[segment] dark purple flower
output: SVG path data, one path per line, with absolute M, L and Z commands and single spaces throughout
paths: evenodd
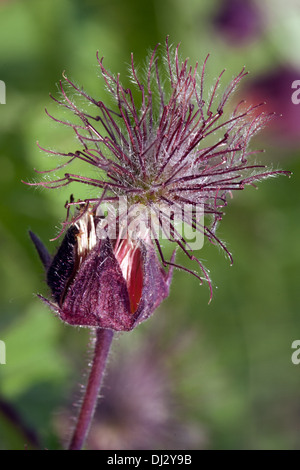
M 51 152 L 65 160 L 58 170 L 78 159 L 94 171 L 93 177 L 67 172 L 60 178 L 34 183 L 45 188 L 55 188 L 78 182 L 98 188 L 102 191 L 98 198 L 67 202 L 68 214 L 64 227 L 68 230 L 57 254 L 51 261 L 38 240 L 33 239 L 47 270 L 48 283 L 51 288 L 54 302 L 48 302 L 59 314 L 63 320 L 71 324 L 128 330 L 148 317 L 168 294 L 172 271 L 167 274 L 161 266 L 179 267 L 193 274 L 202 281 L 201 275 L 174 263 L 174 256 L 167 262 L 161 249 L 160 237 L 166 238 L 183 250 L 190 259 L 196 261 L 210 286 L 209 276 L 202 264 L 193 254 L 193 247 L 189 239 L 178 227 L 178 222 L 205 236 L 211 243 L 220 245 L 231 256 L 214 232 L 222 217 L 227 195 L 261 179 L 281 172 L 262 170 L 263 166 L 247 162 L 253 152 L 248 150 L 249 141 L 273 116 L 260 111 L 261 103 L 244 109 L 242 101 L 230 114 L 226 109 L 229 99 L 246 73 L 242 70 L 220 95 L 219 88 L 223 70 L 213 85 L 209 84 L 207 90 L 204 81 L 207 57 L 201 70 L 179 59 L 178 48 L 170 48 L 166 40 L 165 69 L 160 70 L 156 47 L 150 58 L 145 80 L 139 79 L 132 58 L 131 65 L 132 79 L 138 95 L 121 85 L 119 77 L 112 76 L 103 66 L 103 59 L 97 59 L 107 88 L 116 103 L 114 108 L 108 107 L 103 101 L 92 98 L 65 77 L 67 84 L 89 104 L 88 112 L 77 105 L 60 84 L 63 98 L 58 104 L 77 116 L 77 123 L 63 121 L 65 125 L 73 129 L 81 147 L 74 153 Z M 199 206 L 206 220 L 197 215 Z M 70 217 L 71 208 L 76 208 L 74 216 Z M 109 206 L 107 213 L 102 209 L 105 204 Z M 120 200 L 127 203 L 120 206 Z
M 263 11 L 256 1 L 252 0 L 222 0 L 220 3 L 220 7 L 213 21 L 215 28 L 219 34 L 234 46 L 241 46 L 258 38 L 262 32 L 264 24 Z
M 247 101 L 254 103 L 260 101 L 265 101 L 265 107 L 268 112 L 275 112 L 276 116 L 264 131 L 263 135 L 271 141 L 276 146 L 280 145 L 285 147 L 295 147 L 299 146 L 300 136 L 300 105 L 292 102 L 292 95 L 296 90 L 292 88 L 293 83 L 300 79 L 300 70 L 290 65 L 282 65 L 267 71 L 256 77 L 245 86 L 242 92 Z
M 150 240 L 146 242 L 140 241 L 134 244 L 127 239 L 118 239 L 114 241 L 114 246 L 109 238 L 96 240 L 96 224 L 97 219 L 92 212 L 80 219 L 80 223 L 74 223 L 68 230 L 56 254 L 52 259 L 36 235 L 30 232 L 31 237 L 45 266 L 47 274 L 47 283 L 51 290 L 54 301 L 50 301 L 39 295 L 53 310 L 57 312 L 63 321 L 72 325 L 107 328 L 117 331 L 130 330 L 149 317 L 164 299 L 168 296 L 172 273 L 172 266 L 169 272 L 165 272 L 158 260 L 155 250 Z M 86 242 L 90 249 L 86 250 Z

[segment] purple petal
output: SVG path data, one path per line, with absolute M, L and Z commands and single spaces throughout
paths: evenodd
M 167 274 L 162 267 L 158 259 L 157 254 L 152 244 L 142 244 L 141 249 L 143 260 L 143 285 L 142 296 L 138 308 L 134 315 L 134 326 L 135 326 L 148 318 L 169 294 L 169 290 L 172 274 L 172 267 Z
M 84 326 L 92 326 L 117 330 L 129 330 L 132 328 L 133 320 L 130 310 L 130 305 L 128 292 L 126 283 L 118 263 L 113 253 L 111 245 L 108 239 L 101 240 L 84 261 L 66 295 L 65 300 L 61 309 L 61 316 L 62 320 L 70 324 Z

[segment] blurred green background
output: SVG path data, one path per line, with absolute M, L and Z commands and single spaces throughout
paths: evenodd
M 36 141 L 46 147 L 68 151 L 76 146 L 71 131 L 50 121 L 43 108 L 56 112 L 48 93 L 58 96 L 57 85 L 63 72 L 100 100 L 105 96 L 96 61 L 96 50 L 105 57 L 105 66 L 114 73 L 120 72 L 124 84 L 129 83 L 127 71 L 131 51 L 142 67 L 149 51 L 169 34 L 171 43 L 181 42 L 181 55 L 199 63 L 210 53 L 206 83 L 215 78 L 225 66 L 225 84 L 245 65 L 251 73 L 243 85 L 247 94 L 247 82 L 254 84 L 257 77 L 268 74 L 271 84 L 273 71 L 284 67 L 292 71 L 293 80 L 299 79 L 300 8 L 292 1 L 241 2 L 186 0 L 126 0 L 50 0 L 0 1 L 0 79 L 6 83 L 6 104 L 0 104 L 0 339 L 6 343 L 6 364 L 0 364 L 0 449 L 63 448 L 71 428 L 83 372 L 88 361 L 88 331 L 63 325 L 33 294 L 47 294 L 43 271 L 28 235 L 29 228 L 37 233 L 54 252 L 56 244 L 48 240 L 55 236 L 65 215 L 64 203 L 72 191 L 78 197 L 76 186 L 63 190 L 42 190 L 26 186 L 20 182 L 38 179 L 32 168 L 52 168 L 51 159 L 37 148 Z M 291 83 L 285 79 L 269 99 L 268 106 L 284 113 L 285 128 L 270 131 L 251 145 L 268 149 L 258 157 L 274 167 L 293 171 L 293 178 L 279 177 L 233 195 L 218 233 L 233 253 L 235 264 L 231 267 L 221 251 L 206 243 L 198 255 L 210 271 L 215 294 L 210 305 L 208 288 L 184 272 L 176 271 L 170 296 L 151 319 L 133 332 L 117 336 L 109 366 L 102 400 L 88 444 L 89 448 L 210 449 L 300 449 L 300 367 L 291 362 L 291 343 L 300 337 L 299 285 L 300 249 L 299 189 L 300 179 L 300 106 L 290 105 Z M 179 261 L 188 266 L 183 256 Z

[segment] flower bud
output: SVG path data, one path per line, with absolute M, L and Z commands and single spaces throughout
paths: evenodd
M 63 321 L 72 325 L 113 329 L 117 331 L 130 330 L 143 321 L 147 319 L 168 295 L 172 274 L 172 269 L 167 272 L 162 268 L 151 240 L 139 240 L 134 242 L 128 239 L 122 239 L 110 240 L 109 238 L 97 239 L 95 225 L 96 218 L 91 212 L 83 216 L 68 229 L 62 242 L 55 256 L 51 259 L 43 245 L 34 234 L 30 234 L 47 272 L 47 283 L 51 290 L 53 301 L 48 300 L 40 296 L 49 306 L 57 312 Z

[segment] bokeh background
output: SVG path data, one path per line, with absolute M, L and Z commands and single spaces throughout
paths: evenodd
M 47 295 L 43 271 L 28 235 L 28 229 L 35 231 L 53 252 L 56 244 L 48 240 L 56 236 L 65 215 L 64 204 L 71 190 L 41 190 L 26 186 L 20 182 L 37 180 L 33 168 L 51 168 L 51 159 L 37 148 L 36 141 L 46 147 L 68 150 L 76 146 L 72 133 L 48 119 L 43 108 L 56 112 L 48 93 L 58 96 L 57 85 L 63 72 L 100 100 L 105 96 L 96 61 L 96 50 L 105 57 L 105 66 L 114 73 L 120 72 L 124 84 L 129 83 L 127 71 L 131 51 L 142 68 L 149 51 L 169 34 L 171 43 L 181 42 L 181 55 L 201 63 L 210 52 L 206 83 L 215 78 L 225 66 L 225 84 L 244 66 L 251 72 L 238 91 L 250 102 L 266 101 L 268 108 L 282 115 L 251 146 L 267 150 L 258 159 L 272 166 L 292 171 L 294 176 L 272 179 L 233 195 L 218 233 L 234 255 L 232 268 L 221 251 L 207 243 L 198 255 L 210 270 L 215 295 L 210 305 L 208 288 L 186 273 L 176 270 L 170 296 L 151 319 L 131 333 L 119 335 L 114 345 L 101 400 L 87 446 L 94 449 L 300 449 L 300 366 L 292 363 L 292 342 L 300 338 L 300 244 L 299 192 L 300 146 L 300 107 L 291 103 L 291 83 L 300 78 L 300 7 L 298 1 L 180 0 L 85 0 L 1 0 L 0 5 L 0 79 L 6 83 L 6 104 L 0 104 L 0 339 L 6 343 L 6 364 L 0 364 L 0 449 L 44 448 L 51 449 L 63 448 L 69 436 L 88 359 L 89 331 L 63 325 L 33 294 L 38 292 Z M 188 266 L 183 256 L 179 261 Z

